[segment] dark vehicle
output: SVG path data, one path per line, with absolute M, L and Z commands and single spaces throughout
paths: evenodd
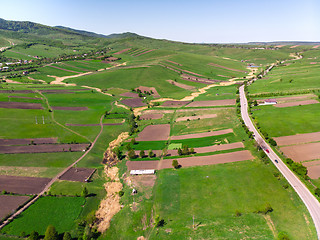
M 275 162 L 278 163 L 278 161 L 279 160 L 275 159 Z
M 264 150 L 268 153 L 269 153 L 269 150 L 267 149 Z

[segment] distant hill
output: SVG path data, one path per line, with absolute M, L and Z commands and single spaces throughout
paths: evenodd
M 126 38 L 143 37 L 139 35 L 138 34 L 129 32 L 116 34 L 117 33 L 108 35 L 99 34 L 92 32 L 83 30 L 79 30 L 67 27 L 61 26 L 55 26 L 56 28 L 63 29 L 73 32 L 83 35 L 89 36 L 90 37 L 107 38 L 120 38 L 118 39 Z
M 320 42 L 315 42 L 299 41 L 275 41 L 271 42 L 249 42 L 246 44 L 253 45 L 320 45 Z

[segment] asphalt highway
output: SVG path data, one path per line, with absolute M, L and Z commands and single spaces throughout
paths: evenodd
M 320 205 L 319 201 L 315 198 L 307 188 L 289 168 L 282 161 L 278 156 L 271 148 L 267 142 L 263 139 L 253 124 L 249 116 L 248 111 L 248 105 L 244 90 L 244 86 L 241 86 L 239 89 L 241 109 L 241 115 L 244 122 L 250 131 L 253 132 L 254 138 L 258 144 L 262 147 L 267 155 L 271 161 L 278 169 L 287 180 L 297 193 L 306 206 L 314 222 L 316 228 L 318 239 L 320 239 Z

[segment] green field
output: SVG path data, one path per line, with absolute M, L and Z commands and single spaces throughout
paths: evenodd
M 284 179 L 277 180 L 273 175 L 274 169 L 256 162 L 246 161 L 244 162 L 201 167 L 197 167 L 174 170 L 169 169 L 159 172 L 154 194 L 151 198 L 145 199 L 140 203 L 137 211 L 130 211 L 130 208 L 124 208 L 119 214 L 115 216 L 109 231 L 105 234 L 104 239 L 116 238 L 131 239 L 143 235 L 149 239 L 185 239 L 189 237 L 193 239 L 237 239 L 242 238 L 267 239 L 275 239 L 279 231 L 285 231 L 291 239 L 310 239 L 315 238 L 315 233 L 310 216 L 301 201 L 291 188 L 283 189 Z M 146 230 L 142 227 L 148 225 L 151 209 L 153 209 L 153 217 L 159 216 L 165 223 L 163 227 L 155 228 L 151 227 Z M 268 202 L 274 210 L 266 215 L 254 212 L 264 207 Z M 270 223 L 274 225 L 275 233 L 269 228 Z M 193 215 L 195 219 L 195 229 L 192 228 Z M 234 216 L 237 210 L 242 214 L 238 217 Z
M 85 85 L 105 89 L 113 87 L 120 88 L 124 88 L 124 87 L 130 91 L 132 89 L 140 86 L 155 87 L 158 92 L 162 97 L 166 97 L 181 98 L 189 94 L 190 91 L 185 90 L 171 84 L 165 81 L 169 79 L 179 78 L 178 74 L 165 69 L 159 66 L 151 66 L 153 67 L 143 68 L 120 69 L 118 70 L 106 71 L 91 75 L 76 78 L 68 79 L 68 83 L 75 83 L 79 85 Z
M 1 232 L 6 234 L 20 236 L 23 231 L 27 234 L 30 234 L 33 230 L 39 232 L 39 234 L 44 235 L 47 226 L 51 224 L 54 225 L 58 232 L 61 233 L 73 230 L 75 226 L 75 221 L 81 213 L 82 209 L 81 205 L 85 204 L 85 199 L 78 197 L 42 197 L 31 206 L 18 218 L 2 229 Z
M 262 129 L 264 129 L 270 136 L 275 137 L 293 135 L 300 133 L 307 133 L 320 131 L 320 108 L 319 104 L 310 104 L 312 105 L 296 106 L 292 107 L 278 108 L 271 106 L 261 106 L 255 107 L 252 109 L 262 109 L 257 111 L 253 111 L 253 115 L 259 123 Z

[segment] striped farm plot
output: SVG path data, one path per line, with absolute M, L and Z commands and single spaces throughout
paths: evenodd
M 183 167 L 201 166 L 210 165 L 220 164 L 234 162 L 250 160 L 254 159 L 249 150 L 242 150 L 244 151 L 239 151 L 228 153 L 219 154 L 206 156 L 198 156 L 182 158 L 178 159 L 179 164 Z M 144 170 L 153 169 L 158 170 L 172 168 L 172 159 L 166 159 L 159 161 L 127 161 L 126 164 L 129 170 Z

